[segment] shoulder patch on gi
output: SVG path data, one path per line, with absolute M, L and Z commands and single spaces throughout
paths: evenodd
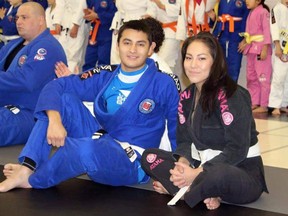
M 118 65 L 98 65 L 100 66 L 96 66 L 96 67 L 89 70 L 79 75 L 80 79 L 83 80 L 87 79 L 91 77 L 96 74 L 100 74 L 101 71 L 112 72 L 116 69 Z
M 176 87 L 179 93 L 181 93 L 181 86 L 180 81 L 177 75 L 175 74 L 167 73 L 160 70 L 158 71 L 164 74 L 169 75 L 174 81 Z
M 47 50 L 43 48 L 41 48 L 37 50 L 37 54 L 34 56 L 34 60 L 41 60 L 39 61 L 45 60 L 45 55 L 47 54 Z
M 151 112 L 153 111 L 151 110 L 153 110 L 155 106 L 155 102 L 151 99 L 144 99 L 139 105 L 139 111 L 142 113 L 147 114 Z
M 272 8 L 271 13 L 271 23 L 273 24 L 277 23 L 276 22 L 274 11 L 274 8 Z
M 25 64 L 25 63 L 27 59 L 27 55 L 23 55 L 19 57 L 21 58 L 18 59 L 18 64 L 20 67 Z

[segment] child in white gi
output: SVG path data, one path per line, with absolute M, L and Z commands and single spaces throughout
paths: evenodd
M 180 41 L 176 39 L 177 24 L 178 16 L 180 8 L 180 0 L 153 0 L 148 3 L 147 11 L 147 15 L 152 17 L 156 19 L 161 22 L 165 33 L 165 39 L 161 48 L 159 52 L 159 56 L 172 68 L 176 65 L 176 60 L 178 57 Z
M 150 0 L 117 0 L 115 3 L 117 8 L 117 12 L 115 14 L 111 25 L 110 30 L 113 30 L 110 60 L 111 64 L 119 64 L 120 62 L 120 58 L 117 49 L 117 44 L 118 32 L 123 23 L 132 20 L 136 20 L 140 19 L 146 14 L 147 6 L 147 5 Z
M 56 29 L 56 25 L 54 25 L 53 21 L 55 13 L 55 10 L 54 10 L 56 6 L 56 0 L 48 0 L 48 7 L 45 11 L 46 22 L 47 26 L 50 30 L 50 32 L 57 40 L 59 37 L 59 33 L 61 32 L 57 32 Z
M 183 41 L 188 37 L 198 33 L 198 32 L 203 31 L 210 31 L 209 22 L 208 24 L 209 18 L 208 12 L 213 9 L 217 1 L 218 0 L 196 0 L 198 1 L 190 0 L 184 0 L 182 1 L 181 2 L 181 6 L 180 13 L 178 17 L 176 39 Z
M 271 11 L 271 23 L 270 21 L 272 39 L 274 43 L 274 51 L 272 56 L 273 76 L 271 86 L 271 90 L 269 98 L 269 107 L 274 108 L 272 114 L 276 115 L 280 115 L 280 110 L 286 112 L 288 111 L 286 107 L 280 107 L 285 105 L 281 102 L 283 102 L 284 94 L 285 93 L 284 88 L 285 85 L 288 86 L 287 80 L 288 80 L 288 36 L 288 0 L 280 0 L 273 8 Z

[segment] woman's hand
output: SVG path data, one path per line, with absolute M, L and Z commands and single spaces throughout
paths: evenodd
M 179 161 L 175 163 L 175 168 L 170 170 L 171 178 L 170 176 L 170 181 L 172 181 L 174 185 L 180 188 L 191 185 L 194 180 L 199 174 L 199 173 L 203 171 L 203 169 L 202 167 L 196 168 L 195 169 L 191 167 L 186 163 L 180 162 Z
M 57 62 L 55 65 L 55 73 L 58 78 L 68 76 L 72 74 L 68 67 L 62 62 Z

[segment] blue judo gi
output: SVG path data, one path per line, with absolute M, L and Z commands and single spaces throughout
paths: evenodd
M 245 0 L 230 0 L 229 2 L 226 0 L 220 0 L 218 10 L 218 20 L 214 29 L 213 33 L 218 39 L 222 47 L 228 63 L 228 72 L 230 76 L 233 80 L 237 82 L 239 76 L 241 65 L 242 57 L 242 53 L 238 53 L 238 46 L 240 42 L 241 42 L 243 38 L 239 36 L 239 32 L 245 32 L 246 21 L 249 11 L 246 6 Z M 229 27 L 229 20 L 223 23 L 224 22 L 219 21 L 219 17 L 223 16 L 225 15 L 229 15 L 235 18 L 241 18 L 241 20 L 234 20 L 234 32 L 229 32 L 230 28 Z M 223 30 L 222 26 L 224 24 L 224 30 Z
M 174 81 L 179 85 L 178 78 L 172 79 L 170 75 L 158 71 L 153 60 L 147 59 L 148 67 L 126 100 L 116 113 L 112 114 L 107 113 L 106 106 L 103 95 L 108 85 L 118 73 L 119 65 L 116 69 L 109 65 L 98 67 L 81 75 L 74 75 L 52 81 L 44 88 L 39 98 L 36 110 L 36 116 L 38 120 L 19 158 L 21 164 L 26 156 L 36 162 L 36 170 L 29 178 L 29 182 L 33 188 L 46 188 L 56 185 L 65 180 L 86 173 L 95 182 L 111 185 L 129 185 L 147 181 L 148 177 L 141 168 L 140 161 L 142 150 L 153 147 L 158 148 L 165 128 L 165 122 L 167 122 L 168 134 L 173 150 L 176 146 L 176 133 L 177 107 L 179 99 L 179 93 Z M 57 149 L 56 153 L 50 158 L 51 147 L 46 140 L 48 120 L 45 110 L 56 110 L 60 112 L 63 124 L 67 131 L 67 135 L 64 146 Z M 135 161 L 130 160 L 127 153 L 118 142 L 128 142 L 135 151 L 137 156 Z M 94 110 L 95 118 L 82 103 L 82 101 L 94 101 Z M 92 139 L 93 132 L 102 129 L 108 132 L 98 139 Z
M 94 11 L 99 15 L 100 24 L 97 35 L 96 39 L 95 44 L 88 42 L 87 48 L 85 56 L 85 63 L 83 67 L 83 71 L 87 70 L 94 67 L 96 63 L 101 64 L 110 64 L 110 56 L 112 37 L 112 30 L 110 30 L 111 23 L 115 13 L 117 9 L 113 0 L 87 0 L 88 8 L 94 8 Z M 92 33 L 96 23 L 92 23 L 91 26 Z M 91 34 L 89 40 L 89 42 L 91 38 Z
M 0 51 L 0 146 L 18 144 L 22 144 L 26 142 L 35 122 L 34 119 L 33 114 L 40 92 L 45 85 L 56 77 L 54 71 L 56 62 L 61 61 L 66 62 L 66 56 L 60 44 L 50 33 L 48 29 L 47 29 L 36 38 L 20 50 L 14 58 L 7 70 L 4 72 L 4 66 L 8 56 L 18 45 L 24 41 L 24 38 L 15 39 L 3 47 Z

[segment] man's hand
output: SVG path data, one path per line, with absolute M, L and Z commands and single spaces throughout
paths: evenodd
M 1 8 L 0 9 L 0 19 L 2 19 L 6 16 L 5 15 L 7 9 L 3 7 Z
M 83 18 L 88 21 L 90 22 L 96 19 L 100 19 L 99 18 L 98 14 L 94 11 L 94 7 L 93 9 L 86 8 L 88 9 L 84 9 L 84 16 Z
M 60 35 L 61 33 L 61 25 L 59 24 L 54 24 L 55 30 L 56 35 Z
M 63 126 L 60 114 L 58 111 L 51 110 L 47 110 L 49 111 L 46 111 L 49 121 L 48 127 L 47 130 L 47 140 L 48 144 L 50 144 L 55 147 L 59 147 L 64 146 L 66 135 L 67 137 L 67 132 L 64 126 Z

